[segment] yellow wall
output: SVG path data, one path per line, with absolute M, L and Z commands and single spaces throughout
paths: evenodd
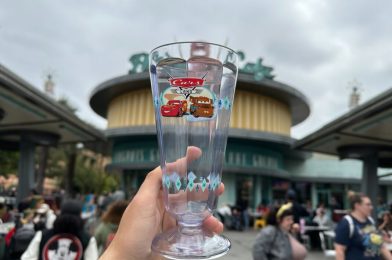
M 255 93 L 246 91 L 238 90 L 235 96 L 234 105 L 231 118 L 230 126 L 234 128 L 238 128 L 271 132 L 290 136 L 291 120 L 291 113 L 288 105 L 273 98 Z
M 241 90 L 237 90 L 236 92 L 230 127 L 235 128 L 272 132 L 289 136 L 291 125 L 291 114 L 289 106 L 273 98 L 250 92 Z M 108 128 L 113 128 L 131 126 L 154 125 L 155 122 L 153 108 L 151 93 L 150 89 L 141 89 L 139 90 L 130 92 L 117 97 L 110 102 L 108 112 Z
M 155 123 L 153 108 L 153 102 L 151 92 L 151 90 L 147 89 L 141 89 L 139 90 L 130 92 L 119 96 L 112 100 L 109 105 L 107 118 L 108 120 L 108 128 L 113 128 L 129 126 L 154 125 Z

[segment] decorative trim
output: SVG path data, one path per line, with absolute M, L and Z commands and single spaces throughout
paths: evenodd
M 168 175 L 168 174 L 163 175 L 162 180 L 162 187 L 170 193 L 176 193 L 182 191 L 186 191 L 193 192 L 191 191 L 200 192 L 198 191 L 205 192 L 206 190 L 211 191 L 215 190 L 220 186 L 221 180 L 219 174 L 210 175 L 206 177 L 197 177 L 192 171 L 187 174 L 187 177 L 183 177 L 179 176 L 179 174 L 175 172 Z

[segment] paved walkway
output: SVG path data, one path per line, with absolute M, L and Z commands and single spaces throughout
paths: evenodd
M 257 231 L 249 230 L 251 231 L 241 232 L 227 231 L 223 234 L 230 239 L 232 243 L 232 247 L 228 254 L 218 259 L 227 260 L 249 260 L 253 259 L 251 251 L 253 244 L 258 232 Z M 324 257 L 323 253 L 319 251 L 314 252 L 309 252 L 307 260 L 321 260 L 334 259 L 332 258 L 328 258 Z

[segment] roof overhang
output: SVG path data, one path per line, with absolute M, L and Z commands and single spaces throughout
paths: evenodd
M 21 138 L 32 138 L 34 142 L 40 145 L 54 145 L 57 143 L 75 143 L 80 142 L 88 144 L 99 142 L 105 143 L 106 139 L 102 131 L 95 128 L 87 124 L 81 120 L 75 115 L 62 106 L 57 101 L 41 92 L 34 87 L 0 64 L 0 110 L 2 115 L 0 121 L 0 142 L 7 147 L 11 147 L 20 141 Z
M 350 111 L 321 128 L 315 132 L 296 142 L 295 148 L 334 155 L 338 155 L 342 158 L 362 159 L 369 152 L 377 153 L 380 167 L 392 167 L 392 89 L 389 89 L 374 98 Z

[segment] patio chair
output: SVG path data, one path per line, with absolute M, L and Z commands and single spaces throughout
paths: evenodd
M 334 258 L 336 257 L 336 252 L 334 249 L 330 249 L 332 244 L 333 243 L 328 243 L 331 242 L 332 237 L 328 236 L 325 235 L 325 232 L 319 232 L 320 241 L 321 243 L 321 247 L 325 256 L 327 257 Z

